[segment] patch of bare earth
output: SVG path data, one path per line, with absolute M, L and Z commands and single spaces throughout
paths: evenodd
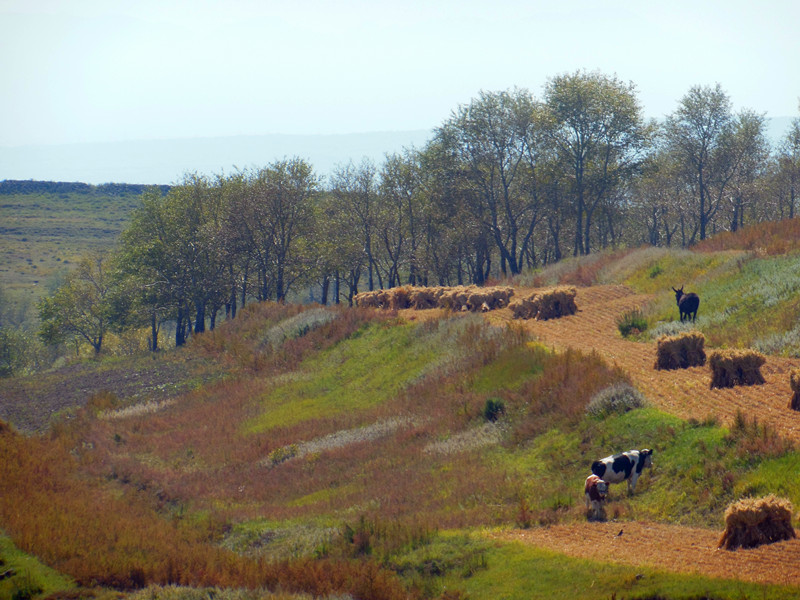
M 127 362 L 109 363 L 90 361 L 70 365 L 54 371 L 39 373 L 35 375 L 4 380 L 0 386 L 0 419 L 9 422 L 19 431 L 30 434 L 45 431 L 54 419 L 71 410 L 84 405 L 93 395 L 103 392 L 111 392 L 126 406 L 141 403 L 163 402 L 171 399 L 200 381 L 211 381 L 221 376 L 220 367 L 201 359 L 177 357 L 144 357 Z

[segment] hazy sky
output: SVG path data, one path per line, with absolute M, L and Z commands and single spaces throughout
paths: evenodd
M 308 134 L 427 129 L 440 125 L 460 103 L 466 103 L 480 91 L 525 87 L 539 97 L 548 78 L 565 72 L 596 69 L 636 84 L 647 116 L 661 117 L 672 111 L 691 86 L 721 84 L 737 108 L 751 108 L 772 117 L 797 115 L 800 92 L 800 3 L 796 0 L 671 0 L 662 2 L 598 0 L 485 0 L 318 1 L 314 0 L 0 0 L 0 146 L 280 133 Z

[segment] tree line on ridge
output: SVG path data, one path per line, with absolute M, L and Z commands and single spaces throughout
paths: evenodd
M 174 322 L 175 345 L 181 346 L 190 334 L 213 328 L 222 314 L 231 319 L 249 301 L 297 299 L 324 303 L 351 302 L 356 292 L 404 285 L 485 284 L 489 278 L 512 277 L 570 256 L 586 255 L 604 248 L 646 244 L 685 247 L 718 232 L 736 230 L 750 223 L 794 217 L 800 183 L 800 118 L 795 119 L 777 149 L 767 141 L 764 116 L 751 110 L 733 111 L 731 100 L 720 86 L 693 86 L 662 122 L 645 120 L 634 84 L 597 72 L 579 71 L 550 78 L 538 99 L 525 88 L 483 93 L 453 111 L 424 147 L 386 156 L 381 166 L 368 161 L 341 165 L 325 182 L 304 159 L 295 157 L 227 175 L 188 174 L 171 189 L 148 188 L 113 254 L 87 256 L 54 294 L 40 303 L 41 336 L 50 343 L 78 338 L 100 352 L 107 330 L 149 326 L 151 350 L 157 349 L 161 325 Z

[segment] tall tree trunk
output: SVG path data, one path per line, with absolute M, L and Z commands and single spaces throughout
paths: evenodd
M 157 315 L 155 309 L 151 313 L 151 346 L 150 348 L 152 352 L 158 351 L 158 330 Z
M 178 309 L 176 319 L 175 346 L 180 347 L 185 344 L 186 340 L 185 333 L 185 317 L 184 310 L 182 307 Z
M 195 334 L 200 333 L 205 331 L 206 306 L 204 302 L 199 302 L 196 307 L 196 315 L 194 331 Z
M 321 289 L 321 298 L 320 302 L 323 306 L 328 304 L 328 295 L 330 284 L 330 276 L 326 273 L 323 277 Z

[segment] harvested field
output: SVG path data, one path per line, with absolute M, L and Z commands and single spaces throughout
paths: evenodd
M 800 442 L 800 412 L 788 409 L 787 398 L 791 396 L 790 372 L 800 366 L 800 360 L 768 356 L 761 370 L 766 382 L 762 385 L 717 389 L 709 389 L 711 374 L 707 366 L 668 371 L 652 369 L 656 359 L 656 344 L 629 341 L 621 337 L 616 327 L 616 319 L 626 311 L 642 307 L 650 296 L 635 293 L 623 285 L 579 288 L 576 301 L 580 309 L 577 314 L 552 321 L 525 321 L 524 326 L 541 340 L 557 349 L 574 348 L 587 352 L 596 352 L 629 373 L 635 386 L 642 391 L 654 406 L 686 419 L 713 415 L 726 423 L 732 423 L 738 410 L 768 425 L 795 442 Z M 493 538 L 530 544 L 576 557 L 636 566 L 647 566 L 664 570 L 769 584 L 800 586 L 800 538 L 746 550 L 728 551 L 718 548 L 722 528 L 714 530 L 653 523 L 625 522 L 586 523 L 582 522 L 527 530 L 515 530 L 488 534 Z M 511 310 L 486 313 L 485 318 L 498 324 L 512 321 Z M 518 290 L 518 295 L 527 295 L 531 290 Z
M 645 566 L 663 570 L 761 583 L 800 586 L 800 578 L 800 540 L 795 539 L 747 550 L 729 551 L 718 549 L 719 531 L 641 522 L 606 522 L 557 525 L 546 528 L 492 532 L 488 534 L 491 538 L 506 541 L 518 541 L 577 557 L 635 566 Z
M 738 410 L 749 418 L 755 417 L 789 439 L 800 443 L 800 412 L 788 410 L 787 400 L 792 394 L 789 381 L 790 369 L 800 367 L 800 360 L 768 356 L 761 371 L 766 381 L 763 385 L 718 389 L 709 389 L 711 375 L 708 367 L 692 367 L 675 371 L 657 371 L 653 369 L 656 359 L 656 344 L 630 341 L 621 337 L 616 326 L 617 318 L 626 311 L 642 307 L 651 297 L 633 292 L 629 287 L 618 285 L 578 288 L 576 300 L 579 310 L 576 314 L 549 321 L 516 321 L 546 343 L 556 348 L 575 348 L 587 352 L 595 351 L 611 363 L 619 366 L 629 373 L 635 386 L 642 391 L 654 406 L 683 418 L 715 416 L 725 423 L 732 422 Z M 485 318 L 497 324 L 511 323 L 514 319 L 509 309 L 487 312 Z M 517 289 L 517 296 L 527 296 L 534 289 Z

